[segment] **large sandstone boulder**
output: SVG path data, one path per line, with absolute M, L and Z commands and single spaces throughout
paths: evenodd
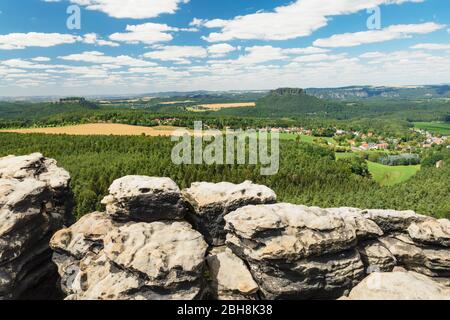
M 201 234 L 196 231 L 186 222 L 155 222 L 150 224 L 144 223 L 137 223 L 121 227 L 108 233 L 105 239 L 104 253 L 112 262 L 122 268 L 135 271 L 145 276 L 147 286 L 168 290 L 174 290 L 177 286 L 182 287 L 191 286 L 192 299 L 200 293 L 204 262 L 207 246 Z
M 203 276 L 207 246 L 201 234 L 197 232 L 186 222 L 165 220 L 160 222 L 145 223 L 141 222 L 121 222 L 113 220 L 109 214 L 96 212 L 86 216 L 69 228 L 56 233 L 50 243 L 55 252 L 53 257 L 61 276 L 61 286 L 67 295 L 67 299 L 78 300 L 182 300 L 198 299 L 202 297 L 204 290 Z
M 247 262 L 254 278 L 259 285 L 264 298 L 269 299 L 303 299 L 336 298 L 348 291 L 361 280 L 364 275 L 364 267 L 356 247 L 357 239 L 356 230 L 341 217 L 323 209 L 287 204 L 247 206 L 239 209 L 225 216 L 227 234 L 227 244 L 236 254 Z
M 215 184 L 203 182 L 197 183 L 193 183 L 189 189 L 182 190 L 183 195 L 190 204 L 192 208 L 190 219 L 196 229 L 200 231 L 210 245 L 219 246 L 225 244 L 226 232 L 224 229 L 225 224 L 224 217 L 229 213 L 237 209 L 249 205 L 276 203 L 276 195 L 272 190 L 265 186 L 253 184 L 249 181 L 237 185 L 225 182 Z
M 438 283 L 423 275 L 412 272 L 393 272 L 391 273 L 373 273 L 354 288 L 349 295 L 348 299 L 353 300 L 450 300 L 450 289 Z
M 37 153 L 26 156 L 0 158 L 0 299 L 12 299 L 33 296 L 34 291 L 34 298 L 52 298 L 56 293 L 56 286 L 48 286 L 42 282 L 56 276 L 55 266 L 51 263 L 51 251 L 48 245 L 48 241 L 54 232 L 73 221 L 72 213 L 73 199 L 69 186 L 70 176 L 65 170 L 57 167 L 55 160 L 48 159 Z
M 210 284 L 213 298 L 221 300 L 254 300 L 258 298 L 257 293 L 260 290 L 258 286 L 244 262 L 229 249 L 228 249 L 222 247 L 213 249 L 207 258 L 207 262 L 209 269 L 209 275 L 212 279 Z
M 141 176 L 126 176 L 113 182 L 109 189 L 110 194 L 104 198 L 102 202 L 106 207 L 106 212 L 111 215 L 114 219 L 122 221 L 133 221 L 152 222 L 164 219 L 168 219 L 172 220 L 179 219 L 183 219 L 187 209 L 185 203 L 181 197 L 181 193 L 179 187 L 170 178 L 161 178 Z

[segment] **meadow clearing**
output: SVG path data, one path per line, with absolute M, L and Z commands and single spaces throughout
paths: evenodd
M 410 179 L 420 171 L 421 167 L 420 165 L 402 166 L 388 166 L 372 162 L 368 162 L 369 171 L 372 175 L 373 179 L 378 182 L 382 186 L 391 186 L 405 182 Z
M 450 135 L 450 123 L 438 122 L 416 122 L 417 123 L 414 123 L 415 128 L 416 128 L 428 131 L 432 133 L 440 134 L 445 135 Z
M 382 186 L 391 186 L 405 182 L 409 180 L 421 170 L 421 165 L 401 166 L 389 166 L 369 161 L 367 161 L 369 170 L 371 174 L 373 179 Z M 336 159 L 344 159 L 354 157 L 359 155 L 352 153 L 336 153 Z

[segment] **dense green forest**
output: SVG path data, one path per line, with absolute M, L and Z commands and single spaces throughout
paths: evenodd
M 154 176 L 166 176 L 172 178 L 183 188 L 196 181 L 228 181 L 236 183 L 248 180 L 267 185 L 275 190 L 281 201 L 325 207 L 344 206 L 352 206 L 364 208 L 380 208 L 411 209 L 421 213 L 441 217 L 450 217 L 450 166 L 438 169 L 431 165 L 436 158 L 444 157 L 442 152 L 430 152 L 430 166 L 426 166 L 412 179 L 404 183 L 391 187 L 381 187 L 371 179 L 363 163 L 357 163 L 350 161 L 336 161 L 334 152 L 328 148 L 294 141 L 281 141 L 280 172 L 273 176 L 260 176 L 260 167 L 248 165 L 187 165 L 178 166 L 173 164 L 170 158 L 173 143 L 167 138 L 105 136 L 25 135 L 0 133 L 0 156 L 12 154 L 18 155 L 41 151 L 45 156 L 57 159 L 60 165 L 70 171 L 73 179 L 72 184 L 77 203 L 76 213 L 78 217 L 89 212 L 102 209 L 99 203 L 113 180 L 122 176 L 136 174 Z

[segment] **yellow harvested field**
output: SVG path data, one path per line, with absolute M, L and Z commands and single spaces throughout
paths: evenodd
M 122 124 L 115 124 L 99 123 L 97 124 L 86 124 L 70 126 L 47 128 L 16 129 L 6 130 L 0 130 L 0 132 L 9 132 L 26 134 L 33 133 L 55 134 L 78 135 L 116 135 L 127 136 L 140 135 L 144 134 L 150 136 L 166 136 L 177 135 L 182 136 L 187 131 L 193 135 L 193 131 L 177 127 L 167 126 L 149 127 L 137 126 Z
M 164 105 L 173 105 L 180 104 L 193 103 L 196 101 L 186 100 L 184 101 L 176 101 L 162 102 L 159 104 Z
M 246 103 L 236 103 L 208 104 L 199 105 L 197 106 L 204 109 L 213 110 L 218 110 L 226 108 L 231 108 L 250 107 L 255 107 L 257 103 L 253 102 L 248 102 Z

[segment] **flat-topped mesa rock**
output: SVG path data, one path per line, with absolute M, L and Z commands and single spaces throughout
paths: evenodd
M 356 247 L 357 241 L 356 230 L 341 217 L 319 208 L 313 208 L 288 204 L 246 206 L 226 215 L 227 244 L 233 251 L 237 255 L 247 262 L 254 278 L 261 288 L 262 296 L 266 299 L 315 299 L 338 298 L 362 280 L 365 274 L 363 263 Z
M 201 234 L 193 229 L 189 223 L 181 221 L 185 211 L 178 187 L 172 180 L 168 179 L 132 176 L 116 180 L 110 188 L 111 195 L 106 202 L 107 213 L 96 212 L 85 216 L 69 228 L 57 232 L 51 240 L 51 246 L 54 251 L 54 259 L 62 279 L 61 286 L 69 299 L 78 300 L 189 300 L 202 298 L 205 292 L 205 284 L 204 277 L 206 252 L 208 247 Z
M 172 220 L 183 219 L 185 215 L 187 208 L 185 203 L 181 196 L 180 188 L 170 178 L 161 178 L 141 176 L 126 176 L 113 182 L 109 189 L 110 194 L 101 201 L 106 207 L 106 212 L 116 220 L 127 221 L 134 221 L 151 222 L 166 219 Z
M 252 182 L 247 181 L 241 184 L 235 184 L 224 182 L 216 184 L 203 182 L 197 183 L 193 183 L 191 187 L 182 191 L 184 198 L 188 201 L 192 208 L 189 215 L 189 219 L 197 230 L 198 230 L 204 235 L 207 242 L 211 245 L 220 246 L 225 243 L 226 234 L 224 217 L 229 213 L 237 209 L 249 205 L 276 203 L 276 196 L 275 192 L 265 186 L 253 184 Z
M 70 179 L 69 173 L 63 169 L 58 167 L 55 160 L 46 158 L 37 153 L 19 157 L 11 156 L 0 158 L 0 299 L 17 299 L 29 297 L 42 299 L 55 297 L 57 293 L 56 280 L 56 269 L 51 260 L 51 253 L 48 242 L 54 232 L 71 223 L 73 219 L 71 214 L 73 203 L 73 198 L 69 187 Z

